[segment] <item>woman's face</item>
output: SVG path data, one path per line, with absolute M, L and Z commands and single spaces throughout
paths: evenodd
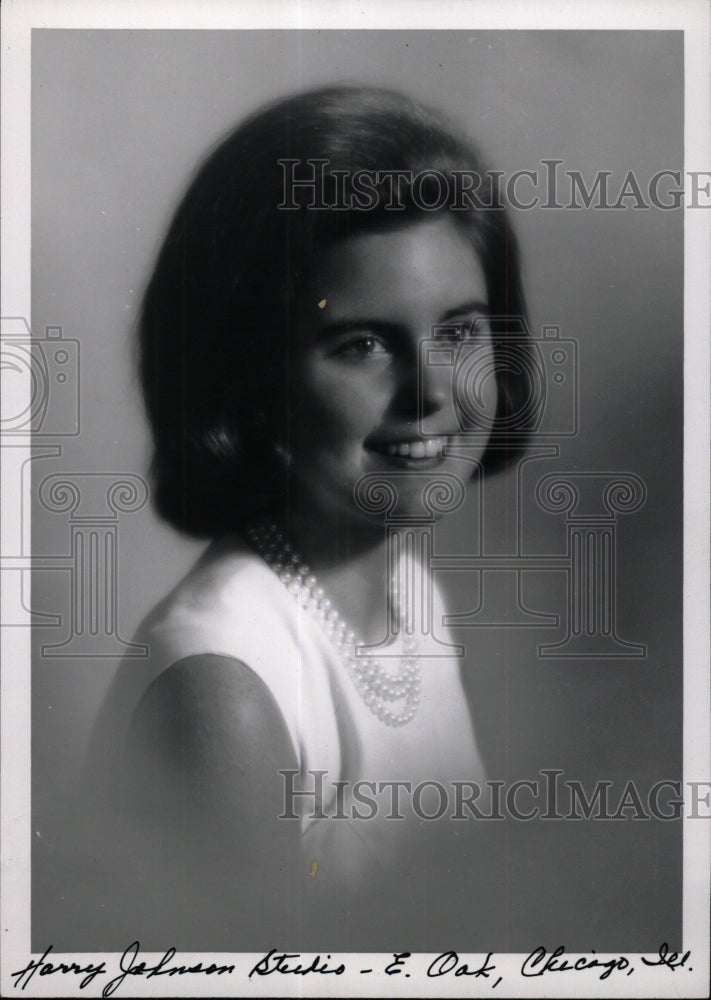
M 367 473 L 380 473 L 398 489 L 398 513 L 422 514 L 422 484 L 446 472 L 466 482 L 472 477 L 472 461 L 481 458 L 496 411 L 497 391 L 493 370 L 493 348 L 488 324 L 473 322 L 488 313 L 484 273 L 473 247 L 450 219 L 442 217 L 405 226 L 389 232 L 361 234 L 330 246 L 317 261 L 293 340 L 290 436 L 288 444 L 298 507 L 321 521 L 345 515 L 366 518 L 353 501 L 354 486 Z M 420 345 L 441 324 L 462 325 L 463 349 L 476 359 L 477 371 L 488 374 L 480 381 L 476 443 L 467 445 L 466 458 L 450 454 L 461 426 L 453 390 L 452 365 L 424 365 L 420 374 Z

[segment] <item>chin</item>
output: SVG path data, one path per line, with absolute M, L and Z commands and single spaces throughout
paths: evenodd
M 372 523 L 384 524 L 390 521 L 408 523 L 414 527 L 419 522 L 424 525 L 439 519 L 443 515 L 459 508 L 466 498 L 467 484 L 471 471 L 467 466 L 464 479 L 460 467 L 455 471 L 443 464 L 432 470 L 420 468 L 416 470 L 399 468 L 371 473 L 355 484 L 353 508 L 356 514 Z

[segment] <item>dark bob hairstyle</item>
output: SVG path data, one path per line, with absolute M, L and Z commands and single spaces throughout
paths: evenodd
M 525 359 L 526 337 L 516 332 L 513 352 L 508 320 L 525 316 L 517 243 L 478 153 L 441 115 L 391 91 L 364 87 L 332 87 L 288 97 L 253 115 L 223 140 L 199 170 L 175 214 L 145 294 L 140 322 L 140 374 L 155 447 L 153 468 L 157 511 L 176 528 L 194 535 L 211 536 L 239 528 L 257 512 L 278 515 L 287 499 L 289 473 L 269 445 L 287 438 L 291 332 L 311 263 L 328 243 L 368 230 L 384 231 L 446 211 L 471 241 L 486 276 L 491 316 L 499 318 L 493 330 L 499 405 L 494 432 L 482 462 L 487 470 L 512 460 L 524 445 L 529 419 L 510 419 L 531 411 L 532 383 Z M 480 178 L 474 201 L 453 188 L 443 194 L 436 176 L 453 177 L 456 172 Z M 377 175 L 366 198 L 357 195 L 354 179 L 363 170 Z M 319 186 L 286 183 L 320 176 Z

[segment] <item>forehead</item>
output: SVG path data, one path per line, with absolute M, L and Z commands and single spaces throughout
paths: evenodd
M 331 319 L 343 318 L 354 310 L 384 316 L 424 312 L 438 314 L 474 300 L 486 302 L 487 297 L 485 276 L 477 253 L 466 236 L 449 217 L 438 217 L 402 226 L 386 232 L 360 233 L 351 238 L 342 239 L 326 248 L 318 257 L 312 272 L 311 295 L 319 302 L 327 301 L 322 311 Z

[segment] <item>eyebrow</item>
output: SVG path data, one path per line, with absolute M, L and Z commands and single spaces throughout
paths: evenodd
M 460 316 L 468 316 L 475 313 L 488 313 L 489 309 L 488 304 L 479 300 L 473 300 L 445 312 L 440 321 L 445 322 L 450 319 Z
M 359 330 L 369 330 L 381 334 L 400 326 L 400 324 L 375 319 L 364 316 L 356 316 L 328 322 L 316 330 L 314 341 L 319 342 L 326 339 Z
M 384 333 L 395 328 L 400 328 L 402 324 L 386 320 L 365 316 L 354 316 L 334 320 L 326 323 L 317 331 L 316 340 L 320 341 L 327 338 L 350 332 L 354 330 L 365 329 L 371 330 L 375 333 Z M 466 317 L 478 313 L 486 315 L 489 309 L 488 304 L 480 300 L 473 300 L 447 310 L 439 319 L 437 323 L 445 323 L 450 320 L 459 317 Z

